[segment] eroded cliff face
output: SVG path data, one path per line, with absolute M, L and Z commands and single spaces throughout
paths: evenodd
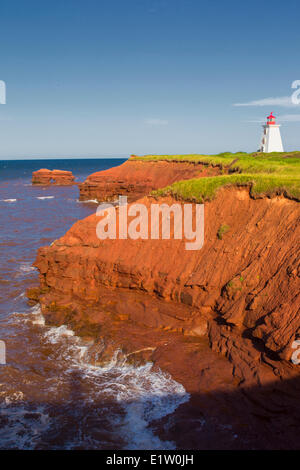
M 152 190 L 167 186 L 179 180 L 189 179 L 195 177 L 219 175 L 220 169 L 206 166 L 199 163 L 186 162 L 158 161 L 141 161 L 131 158 L 120 166 L 95 173 L 89 176 L 84 183 L 79 185 L 80 191 L 80 200 L 89 200 L 108 201 L 116 199 L 120 195 L 127 196 L 129 201 L 135 200 L 151 192 Z
M 80 335 L 94 338 L 94 360 L 103 364 L 119 347 L 127 359 L 136 363 L 148 360 L 169 373 L 186 387 L 193 397 L 175 413 L 177 419 L 158 424 L 158 432 L 166 439 L 174 439 L 181 448 L 297 448 L 299 441 L 296 430 L 300 419 L 298 402 L 299 384 L 299 367 L 290 361 L 293 341 L 300 335 L 299 255 L 300 225 L 299 203 L 282 197 L 251 199 L 248 188 L 221 188 L 214 200 L 205 204 L 205 243 L 200 251 L 186 251 L 184 240 L 99 240 L 95 233 L 99 217 L 93 215 L 76 223 L 65 235 L 50 246 L 39 249 L 36 264 L 40 272 L 41 289 L 30 294 L 32 298 L 39 298 L 47 323 L 68 324 Z M 171 198 L 155 199 L 148 196 L 139 200 L 148 207 L 152 203 L 175 203 Z
M 188 317 L 181 320 L 169 313 L 160 326 L 158 319 L 160 315 L 125 311 L 129 318 L 155 326 L 168 327 L 194 335 L 201 336 L 206 333 L 205 322 L 209 324 L 209 333 L 212 337 L 214 349 L 222 350 L 222 334 L 216 342 L 217 331 L 230 331 L 229 338 L 236 330 L 240 334 L 247 331 L 252 340 L 260 339 L 267 349 L 288 360 L 292 352 L 291 345 L 300 330 L 299 301 L 299 248 L 300 232 L 298 203 L 281 197 L 254 200 L 250 198 L 248 189 L 222 189 L 215 200 L 205 204 L 205 243 L 201 250 L 187 251 L 184 240 L 99 240 L 96 234 L 96 226 L 100 219 L 95 214 L 78 222 L 61 238 L 48 247 L 40 249 L 36 264 L 41 274 L 42 287 L 52 288 L 50 296 L 55 294 L 74 297 L 97 304 L 101 299 L 105 288 L 118 293 L 118 289 L 134 291 L 188 307 Z M 158 201 L 148 197 L 139 201 L 148 206 L 153 202 L 175 203 L 171 198 L 165 198 Z M 222 238 L 218 238 L 219 229 L 225 223 L 229 228 Z
M 41 169 L 32 173 L 32 184 L 43 185 L 71 185 L 75 183 L 75 178 L 71 171 L 59 170 L 55 170 Z

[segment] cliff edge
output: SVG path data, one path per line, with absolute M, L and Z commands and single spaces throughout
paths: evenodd
M 131 158 L 121 165 L 107 170 L 94 173 L 87 178 L 84 182 L 79 185 L 80 195 L 80 200 L 86 200 L 111 201 L 115 199 L 120 195 L 127 196 L 129 201 L 136 200 L 156 189 L 161 188 L 180 180 L 186 180 L 195 177 L 202 177 L 215 175 L 219 174 L 219 167 L 213 168 L 197 162 L 182 161 L 178 162 L 166 161 L 141 161 L 136 158 Z

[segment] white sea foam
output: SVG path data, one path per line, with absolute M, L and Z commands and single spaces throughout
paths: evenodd
M 37 197 L 37 199 L 41 200 L 52 199 L 55 197 L 53 196 L 39 196 L 41 197 Z
M 26 297 L 26 293 L 24 292 L 22 292 L 22 293 L 17 296 L 16 296 L 14 300 L 18 300 Z
M 95 199 L 87 200 L 78 200 L 77 198 L 76 202 L 79 203 L 95 203 L 99 204 L 99 201 Z
M 45 326 L 45 320 L 43 316 L 40 316 L 38 317 L 34 320 L 32 320 L 32 324 L 36 325 Z
M 31 262 L 25 262 L 21 264 L 19 268 L 19 274 L 28 274 L 32 272 L 36 271 L 36 268 L 32 266 Z
M 163 442 L 156 436 L 153 433 L 149 427 L 151 421 L 163 418 L 165 416 L 174 412 L 177 407 L 188 400 L 189 396 L 182 385 L 174 381 L 171 376 L 161 371 L 153 372 L 151 363 L 147 363 L 146 365 L 138 367 L 128 366 L 119 367 L 113 366 L 111 373 L 115 376 L 114 380 L 110 380 L 105 384 L 106 390 L 110 394 L 112 390 L 117 401 L 123 406 L 126 413 L 124 421 L 121 428 L 123 436 L 127 442 L 126 449 L 175 449 L 175 444 L 171 442 Z
M 64 325 L 60 327 L 52 327 L 43 335 L 49 342 L 58 345 L 66 336 L 72 337 L 64 354 L 64 359 L 68 358 L 70 362 L 68 371 L 71 375 L 74 371 L 79 371 L 83 380 L 94 383 L 95 387 L 94 394 L 100 401 L 105 397 L 109 397 L 117 402 L 125 411 L 125 417 L 119 425 L 119 432 L 126 443 L 125 449 L 175 449 L 175 443 L 163 441 L 154 435 L 149 427 L 150 421 L 159 419 L 174 412 L 179 405 L 189 400 L 189 395 L 182 385 L 173 380 L 171 376 L 161 371 L 152 371 L 152 363 L 148 363 L 142 366 L 135 367 L 126 363 L 126 356 L 118 349 L 109 363 L 103 367 L 95 366 L 87 362 L 88 358 L 88 347 L 83 344 L 80 338 L 76 337 L 73 332 Z
M 30 308 L 32 314 L 35 315 L 42 315 L 41 312 L 41 308 L 39 304 L 37 304 Z
M 28 311 L 14 311 L 9 313 L 9 318 L 6 320 L 7 324 L 16 324 L 20 323 L 21 324 L 32 323 L 37 324 L 39 323 L 44 324 L 45 321 L 43 316 L 41 312 L 41 309 L 39 304 L 34 305 L 30 310 L 30 314 L 28 314 Z M 27 295 L 24 293 L 19 296 L 19 297 Z
M 59 327 L 52 327 L 46 332 L 45 332 L 44 336 L 50 343 L 55 344 L 61 341 L 63 336 L 74 336 L 74 332 L 71 330 L 66 327 L 68 326 L 63 325 Z
M 45 326 L 45 319 L 41 312 L 41 309 L 39 304 L 36 304 L 36 305 L 32 307 L 31 312 L 33 316 L 34 316 L 32 320 L 32 324 L 41 326 Z
M 12 203 L 17 201 L 17 199 L 1 199 L 0 201 L 3 202 Z
M 8 324 L 14 324 L 19 323 L 23 324 L 30 323 L 35 325 L 39 325 L 44 326 L 45 324 L 45 319 L 41 312 L 41 309 L 39 304 L 34 305 L 30 310 L 30 314 L 29 315 L 27 311 L 19 312 L 12 312 L 9 314 L 9 318 L 7 321 Z M 24 295 L 25 297 L 25 292 Z

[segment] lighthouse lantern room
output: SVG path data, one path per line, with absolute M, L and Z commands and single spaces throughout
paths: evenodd
M 265 153 L 276 152 L 284 152 L 283 148 L 281 136 L 280 131 L 280 125 L 276 123 L 276 119 L 272 112 L 267 118 L 267 123 L 263 127 L 263 134 L 260 151 Z

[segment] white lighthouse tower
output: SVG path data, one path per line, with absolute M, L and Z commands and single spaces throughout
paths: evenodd
M 280 125 L 276 123 L 275 117 L 271 111 L 271 115 L 267 117 L 267 123 L 263 127 L 264 130 L 262 139 L 260 151 L 265 153 L 276 152 L 284 152 L 283 148 L 281 136 L 280 131 Z

